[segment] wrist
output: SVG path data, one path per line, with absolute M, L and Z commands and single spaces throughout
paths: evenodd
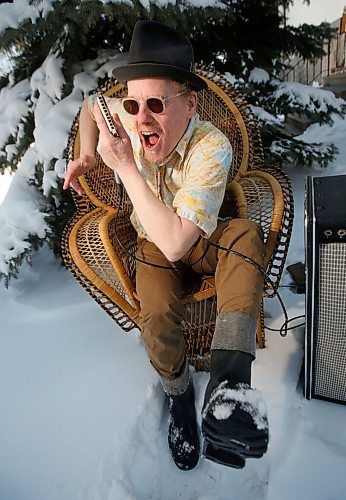
M 137 174 L 140 175 L 136 164 L 135 161 L 128 161 L 130 162 L 122 163 L 117 169 L 116 167 L 116 171 L 121 178 L 132 177 Z
M 96 165 L 96 156 L 91 154 L 82 153 L 80 156 L 80 159 L 83 166 L 86 170 L 87 171 L 95 167 Z
M 82 152 L 80 154 L 80 158 L 84 160 L 82 161 L 92 161 L 96 162 L 96 156 L 97 155 L 88 153 Z

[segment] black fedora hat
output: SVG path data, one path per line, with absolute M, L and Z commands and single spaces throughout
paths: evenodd
M 192 46 L 189 40 L 180 33 L 164 24 L 153 21 L 138 21 L 134 28 L 127 64 L 122 66 L 116 67 L 113 71 L 113 76 L 122 83 L 139 78 L 165 77 L 188 82 L 191 87 L 198 91 L 207 87 L 206 82 L 194 72 L 194 55 Z

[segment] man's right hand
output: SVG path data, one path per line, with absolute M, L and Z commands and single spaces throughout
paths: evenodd
M 70 187 L 76 191 L 80 195 L 86 194 L 80 183 L 78 178 L 96 166 L 96 160 L 95 156 L 87 155 L 84 154 L 75 160 L 69 162 L 67 168 L 63 189 L 67 189 Z

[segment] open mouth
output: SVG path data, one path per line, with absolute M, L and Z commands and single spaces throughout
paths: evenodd
M 142 138 L 142 142 L 145 148 L 150 151 L 151 150 L 155 149 L 160 139 L 160 137 L 158 133 L 154 132 L 143 132 L 145 131 L 141 132 Z

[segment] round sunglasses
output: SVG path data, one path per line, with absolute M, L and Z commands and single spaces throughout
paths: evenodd
M 135 99 L 126 97 L 121 99 L 122 104 L 126 112 L 132 115 L 137 115 L 140 107 L 140 103 L 145 102 L 147 107 L 151 112 L 155 114 L 159 114 L 163 112 L 166 106 L 166 101 L 180 96 L 186 94 L 190 90 L 186 89 L 174 95 L 160 97 L 156 96 L 151 96 L 147 97 L 145 101 Z

